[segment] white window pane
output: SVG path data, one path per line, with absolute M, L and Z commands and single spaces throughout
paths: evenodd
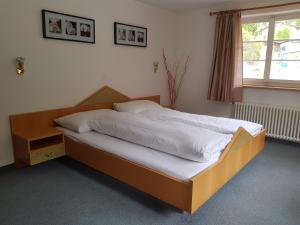
M 276 60 L 300 60 L 300 41 L 275 41 L 273 44 L 273 53 L 272 58 Z
M 243 43 L 243 59 L 244 61 L 259 60 L 264 60 L 266 59 L 267 43 L 268 42 L 245 42 L 247 43 Z
M 286 20 L 276 21 L 275 24 L 275 33 L 274 40 L 283 40 L 296 39 L 300 39 L 300 18 L 296 19 Z
M 265 61 L 244 61 L 243 64 L 243 78 L 259 79 L 263 79 L 264 77 L 264 75 Z
M 295 80 L 300 81 L 300 61 L 272 61 L 271 66 L 271 70 L 270 79 L 287 80 Z
M 267 41 L 268 37 L 269 22 L 262 22 L 260 23 L 246 23 L 242 25 L 242 31 L 243 41 Z

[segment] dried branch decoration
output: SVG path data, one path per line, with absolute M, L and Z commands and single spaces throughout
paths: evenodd
M 188 55 L 187 57 L 184 65 L 183 70 L 181 73 L 179 72 L 180 62 L 182 60 L 177 60 L 175 61 L 173 71 L 170 69 L 170 65 L 167 61 L 167 60 L 164 49 L 163 50 L 163 58 L 164 64 L 166 71 L 168 87 L 169 97 L 170 102 L 170 106 L 175 108 L 176 107 L 176 103 L 182 84 L 184 78 L 187 72 L 189 65 L 190 61 L 190 57 Z

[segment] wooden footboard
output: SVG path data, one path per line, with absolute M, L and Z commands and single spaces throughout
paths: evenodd
M 200 207 L 223 186 L 250 161 L 261 151 L 263 150 L 265 141 L 265 131 L 263 131 L 255 137 L 251 136 L 248 132 L 241 128 L 240 128 L 229 145 L 227 147 L 219 161 L 205 170 L 195 176 L 191 179 L 192 183 L 191 200 L 191 207 L 189 211 L 191 213 L 193 213 Z
M 175 178 L 112 154 L 92 147 L 86 144 L 75 141 L 67 137 L 65 138 L 66 154 L 75 160 L 80 162 L 117 179 L 174 206 L 187 212 L 192 214 L 212 196 L 253 158 L 264 148 L 265 132 L 263 131 L 254 138 L 242 128 L 238 130 L 231 142 L 227 147 L 218 162 L 208 168 L 187 181 L 182 181 Z

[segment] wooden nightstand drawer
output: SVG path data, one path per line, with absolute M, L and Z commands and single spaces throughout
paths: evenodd
M 46 161 L 63 156 L 65 153 L 64 144 L 56 144 L 58 145 L 49 146 L 41 149 L 35 150 L 30 151 L 30 165 L 33 165 Z

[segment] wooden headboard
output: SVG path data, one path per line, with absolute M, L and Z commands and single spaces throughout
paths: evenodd
M 123 94 L 107 86 L 105 86 L 98 91 L 92 95 L 85 99 L 75 106 L 66 108 L 56 109 L 44 111 L 28 113 L 16 115 L 11 115 L 10 118 L 11 131 L 15 134 L 22 133 L 22 131 L 30 129 L 37 130 L 55 126 L 54 125 L 54 119 L 63 116 L 74 113 L 79 112 L 98 109 L 113 109 L 113 102 L 127 102 L 127 101 L 140 99 L 141 100 L 150 100 L 156 102 L 160 104 L 160 96 L 149 96 L 137 98 L 130 98 Z
M 125 102 L 131 100 L 131 98 L 113 89 L 108 86 L 105 86 L 103 87 L 76 105 L 79 106 L 88 105 L 92 105 L 102 103 L 108 103 L 121 102 Z

